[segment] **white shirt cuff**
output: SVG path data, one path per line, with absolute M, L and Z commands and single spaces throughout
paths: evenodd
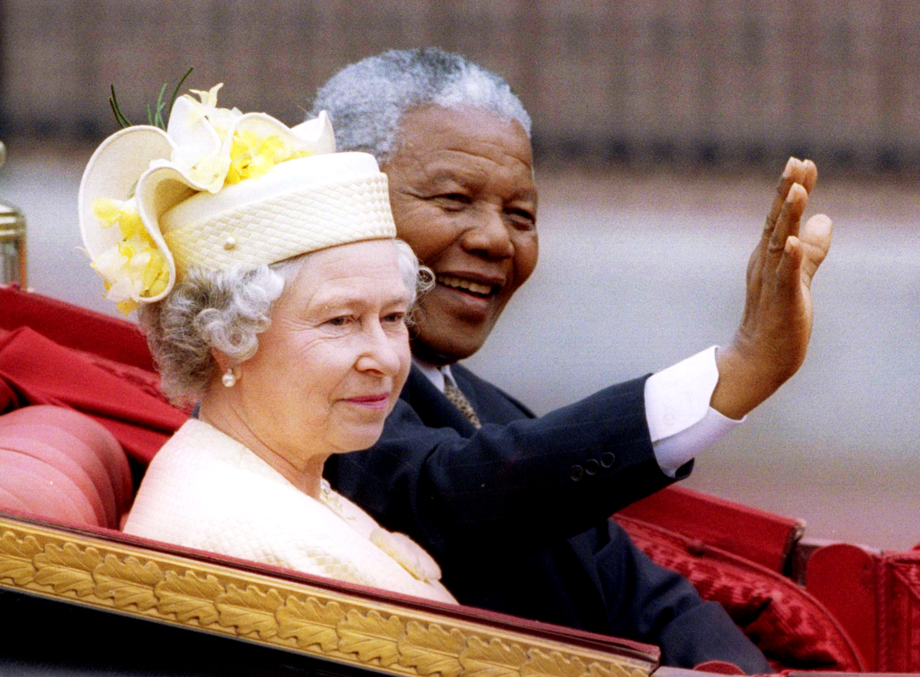
M 729 419 L 709 406 L 719 375 L 715 360 L 715 345 L 681 362 L 653 375 L 646 381 L 644 393 L 647 419 L 655 456 L 663 472 L 673 478 L 679 468 L 720 439 L 742 422 Z

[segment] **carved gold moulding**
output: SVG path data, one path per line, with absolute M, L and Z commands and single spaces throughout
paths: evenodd
M 230 637 L 387 674 L 456 677 L 648 677 L 657 665 L 638 656 L 623 655 L 422 610 L 262 574 L 107 539 L 94 535 L 57 529 L 0 515 L 0 587 Z

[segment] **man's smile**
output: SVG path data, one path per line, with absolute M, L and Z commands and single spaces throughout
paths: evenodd
M 436 275 L 437 283 L 453 289 L 458 289 L 483 298 L 489 297 L 497 293 L 500 287 L 499 285 L 486 284 L 479 282 L 450 275 L 440 275 Z

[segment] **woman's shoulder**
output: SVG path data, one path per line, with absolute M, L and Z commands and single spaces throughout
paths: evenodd
M 277 472 L 244 445 L 208 423 L 195 419 L 189 419 L 166 443 L 154 457 L 147 470 L 142 485 L 162 475 L 180 475 L 182 484 L 214 485 L 229 481 L 238 474 L 249 481 L 277 483 L 286 482 Z
M 273 504 L 277 510 L 310 512 L 310 507 L 297 500 L 299 492 L 292 487 L 287 491 L 286 482 L 278 475 L 263 471 L 247 457 L 252 455 L 243 446 L 206 423 L 189 419 L 160 450 L 150 464 L 139 488 L 125 527 L 126 532 L 178 543 L 192 547 L 205 547 L 201 541 L 211 533 L 232 530 L 233 523 L 242 528 L 251 519 L 266 519 L 258 516 Z

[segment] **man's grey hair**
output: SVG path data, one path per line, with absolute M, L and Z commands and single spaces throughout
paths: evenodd
M 282 262 L 247 270 L 238 269 L 222 270 L 192 269 L 181 283 L 177 283 L 166 299 L 150 304 L 142 304 L 138 310 L 138 319 L 160 373 L 162 390 L 172 402 L 180 405 L 193 403 L 204 394 L 218 367 L 212 349 L 226 355 L 234 365 L 253 357 L 258 348 L 258 335 L 269 328 L 273 304 L 281 295 L 286 284 L 294 280 L 303 265 L 309 265 L 309 253 Z M 405 242 L 395 239 L 401 276 L 409 293 L 409 308 L 413 306 L 418 293 L 431 286 L 431 272 L 420 265 L 416 256 Z
M 483 109 L 505 119 L 518 121 L 530 137 L 531 119 L 520 101 L 503 78 L 459 55 L 446 52 L 436 48 L 409 50 L 392 50 L 345 67 L 319 88 L 310 116 L 314 117 L 325 109 L 332 119 L 338 150 L 367 152 L 375 156 L 381 166 L 385 165 L 396 150 L 400 120 L 410 110 L 427 105 L 435 105 L 450 109 L 473 108 Z

